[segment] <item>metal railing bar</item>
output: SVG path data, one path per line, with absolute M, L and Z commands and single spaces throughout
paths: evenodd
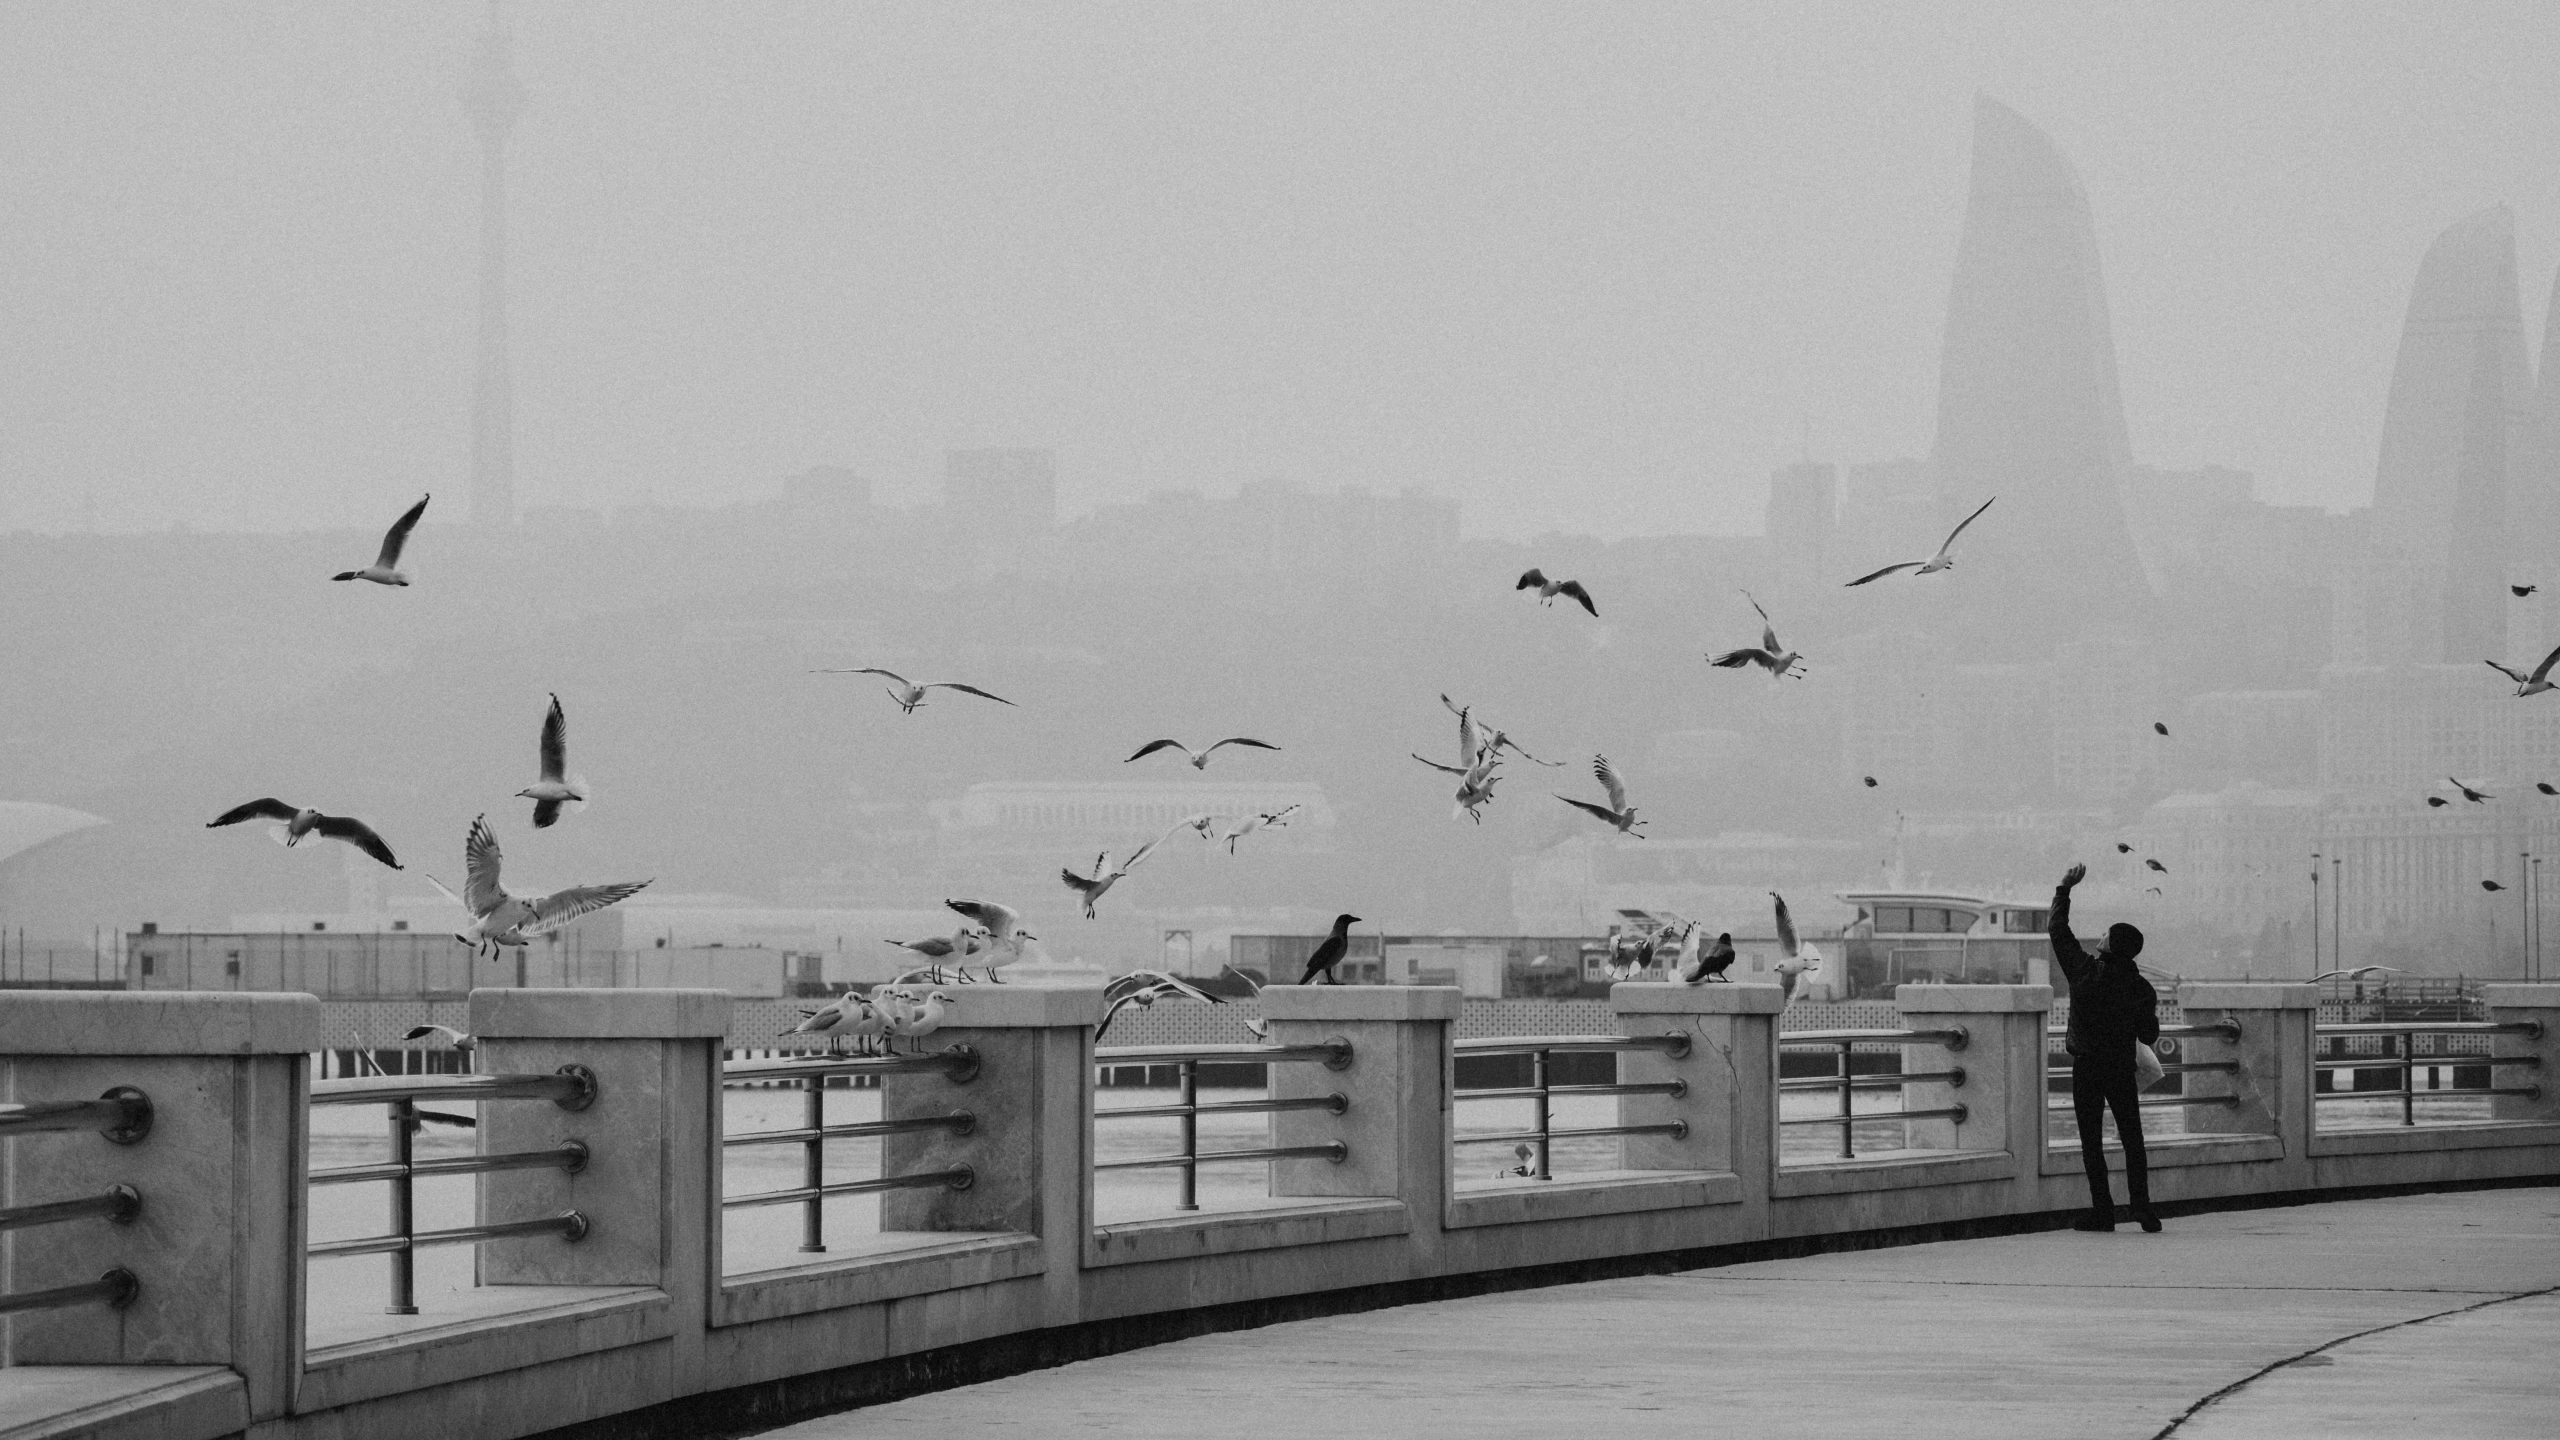
M 140 1193 L 129 1185 L 118 1184 L 95 1196 L 0 1209 L 0 1230 L 27 1228 L 91 1217 L 104 1217 L 117 1224 L 129 1223 L 141 1211 Z
M 313 1081 L 309 1099 L 311 1105 L 381 1104 L 426 1099 L 463 1102 L 511 1099 L 543 1099 L 571 1110 L 583 1110 L 595 1098 L 596 1084 L 593 1072 L 583 1065 L 567 1065 L 550 1074 L 473 1074 L 409 1075 Z
M 307 1176 L 310 1185 L 351 1184 L 410 1178 L 486 1173 L 524 1169 L 556 1168 L 574 1174 L 582 1170 L 591 1156 L 584 1142 L 571 1141 L 553 1150 L 460 1156 L 315 1169 Z
M 1936 1044 L 1959 1048 L 1967 1041 L 1969 1032 L 1961 1029 L 1944 1030 L 1860 1029 L 1847 1029 L 1783 1032 L 1776 1038 L 1780 1049 L 1801 1046 L 1835 1046 L 1842 1043 L 1895 1042 Z
M 1325 1110 L 1337 1115 L 1347 1112 L 1347 1099 L 1338 1092 L 1324 1096 L 1283 1099 L 1201 1103 L 1188 1107 L 1177 1104 L 1131 1107 L 1095 1108 L 1094 1119 L 1178 1118 L 1186 1114 L 1212 1115 L 1217 1114 L 1278 1113 L 1311 1110 Z
M 1319 1145 L 1253 1148 L 1241 1150 L 1200 1152 L 1096 1163 L 1093 1167 L 1096 1171 L 1145 1168 L 1159 1168 L 1227 1162 L 1262 1161 L 1299 1158 L 1321 1158 L 1340 1162 L 1347 1158 L 1347 1144 L 1335 1141 Z
M 2203 1107 L 2208 1106 L 2238 1106 L 2241 1097 L 2230 1095 L 2196 1097 L 2164 1096 L 2137 1098 L 2137 1108 Z M 2068 1114 L 2073 1112 L 2073 1105 L 2067 1100 L 2061 1104 L 2048 1103 L 2046 1108 L 2050 1114 Z M 2392 1095 L 2398 1092 L 2380 1092 Z
M 2165 1074 L 2207 1073 L 2237 1073 L 2240 1068 L 2239 1061 L 2221 1062 L 2180 1062 L 2164 1063 L 2162 1069 Z M 2068 1079 L 2074 1072 L 2069 1066 L 2049 1066 L 2046 1072 L 2047 1079 Z
M 1352 1047 L 1346 1039 L 1313 1044 L 1235 1045 L 1216 1044 L 1154 1047 L 1095 1047 L 1094 1062 L 1097 1066 L 1147 1066 L 1198 1063 L 1227 1064 L 1321 1063 L 1338 1068 L 1351 1059 Z
M 0 1315 L 38 1310 L 62 1308 L 100 1301 L 115 1309 L 123 1309 L 131 1304 L 140 1289 L 137 1278 L 122 1266 L 103 1273 L 97 1280 L 42 1290 L 0 1295 Z
M 1951 1118 L 1961 1121 L 1969 1116 L 1969 1107 L 1961 1105 L 1939 1108 L 1861 1112 L 1851 1115 L 1830 1115 L 1814 1117 L 1782 1118 L 1777 1122 L 1782 1126 L 1827 1125 L 1844 1126 L 1873 1121 L 1879 1122 L 1937 1118 Z
M 2408 1090 L 2396 1086 L 2384 1089 L 2317 1092 L 2313 1097 L 2317 1101 L 2364 1099 L 2398 1099 L 2406 1095 L 2421 1099 L 2437 1097 L 2478 1096 L 2509 1096 L 2537 1098 L 2543 1093 L 2539 1084 L 2513 1087 L 2450 1087 Z
M 1941 1082 L 1960 1085 L 1967 1079 L 1967 1072 L 1961 1068 L 1935 1072 L 1901 1072 L 1851 1076 L 1845 1081 L 1838 1074 L 1780 1080 L 1779 1085 L 1782 1091 L 1834 1090 L 1846 1083 L 1852 1089 L 1878 1089 L 1897 1088 L 1905 1084 Z
M 33 1133 L 80 1131 L 95 1131 L 118 1144 L 133 1144 L 149 1133 L 154 1111 L 146 1093 L 131 1086 L 116 1086 L 96 1100 L 49 1101 L 0 1103 L 0 1139 Z
M 410 1251 L 439 1245 L 473 1243 L 523 1236 L 557 1233 L 572 1244 L 586 1236 L 591 1224 L 583 1214 L 573 1209 L 556 1216 L 415 1233 L 411 1235 L 387 1235 L 318 1243 L 307 1247 L 310 1257 L 325 1258 Z
M 2241 1023 L 2236 1020 L 2225 1020 L 2203 1025 L 2161 1025 L 2157 1037 L 2168 1039 L 2201 1038 L 2236 1040 L 2243 1034 Z M 2067 1028 L 2062 1026 L 2049 1026 L 2046 1032 L 2048 1038 L 2059 1041 L 2067 1035 Z
M 902 1189 L 933 1188 L 967 1189 L 974 1184 L 975 1172 L 971 1166 L 961 1165 L 953 1169 L 808 1186 L 723 1198 L 722 1203 L 724 1210 L 790 1203 L 812 1203 L 829 1196 L 868 1194 Z
M 1483 1100 L 1532 1098 L 1542 1093 L 1556 1097 L 1587 1096 L 1663 1095 L 1684 1096 L 1688 1091 L 1687 1081 L 1675 1079 L 1670 1081 L 1583 1085 L 1553 1085 L 1542 1091 L 1535 1087 L 1469 1088 L 1452 1092 L 1451 1098 L 1459 1102 Z
M 1614 1053 L 1654 1051 L 1678 1058 L 1687 1055 L 1692 1043 L 1688 1034 L 1676 1031 L 1652 1035 L 1605 1036 L 1590 1035 L 1503 1037 L 1458 1040 L 1452 1043 L 1452 1052 L 1475 1057 L 1551 1053 Z
M 962 1110 L 939 1116 L 762 1131 L 723 1136 L 724 1147 L 806 1142 L 814 1139 L 859 1138 L 940 1130 L 956 1135 L 968 1135 L 974 1132 L 976 1118 L 973 1112 Z
M 2336 1059 L 2313 1058 L 2314 1069 L 2343 1070 L 2401 1069 L 2405 1063 L 2421 1067 L 2452 1068 L 2456 1067 L 2495 1066 L 2538 1068 L 2542 1062 L 2539 1056 L 2442 1055 L 2436 1056 L 2421 1055 L 2405 1061 L 2401 1055 L 2386 1053 Z
M 1533 1130 L 1453 1137 L 1452 1143 L 1459 1145 L 1617 1135 L 1662 1134 L 1684 1139 L 1691 1129 L 1686 1121 L 1676 1119 L 1668 1122 L 1588 1127 L 1552 1128 L 1543 1132 Z
M 2541 1022 L 2529 1020 L 2510 1022 L 2379 1022 L 2320 1024 L 2314 1028 L 2317 1035 L 2445 1034 L 2516 1034 L 2538 1037 L 2542 1032 Z
M 792 1081 L 847 1076 L 922 1073 L 943 1073 L 955 1083 L 966 1083 L 977 1076 L 980 1060 L 974 1049 L 964 1044 L 919 1054 L 833 1057 L 814 1055 L 806 1059 L 734 1062 L 723 1066 L 723 1082 L 770 1080 Z

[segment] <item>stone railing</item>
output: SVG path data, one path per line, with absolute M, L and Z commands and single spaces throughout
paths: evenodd
M 827 1111 L 828 1091 L 779 1089 L 773 1061 L 737 1073 L 758 1090 L 723 1088 L 726 995 L 696 991 L 488 990 L 471 997 L 474 1079 L 345 1083 L 315 1112 L 309 1055 L 321 1042 L 318 1002 L 305 995 L 23 992 L 0 1008 L 0 1434 L 191 1437 L 430 1433 L 524 1435 L 654 1409 L 656 1428 L 730 1429 L 1204 1330 L 1485 1287 L 1702 1264 L 1856 1237 L 1909 1239 L 2057 1225 L 2085 1201 L 2078 1154 L 2048 1139 L 2047 994 L 2041 987 L 1905 986 L 1889 1036 L 1812 1043 L 1902 1049 L 1899 1075 L 1845 1074 L 1847 1088 L 1780 1083 L 1781 1000 L 1773 987 L 1622 984 L 1612 996 L 1617 1046 L 1524 1036 L 1502 1051 L 1531 1078 L 1469 1087 L 1483 1105 L 1458 1105 L 1455 990 L 1279 986 L 1264 993 L 1268 1091 L 1238 1101 L 1183 1093 L 1165 1124 L 1218 1119 L 1226 1139 L 1181 1142 L 1204 1175 L 1224 1158 L 1230 1177 L 1133 1212 L 1122 1194 L 1098 1206 L 1094 991 L 971 985 L 916 1060 L 814 1063 L 778 1078 L 789 1087 L 826 1072 L 877 1075 L 851 1122 Z M 2560 984 L 2490 987 L 2497 1091 L 2474 1114 L 2358 1132 L 2314 1122 L 2314 997 L 2308 985 L 2193 985 L 2186 995 L 2176 1133 L 2155 1136 L 2153 1196 L 2173 1217 L 2183 1207 L 2560 1176 L 2560 1097 L 2538 1080 L 2560 1059 Z M 367 1211 L 352 1240 L 315 1239 L 313 1198 L 472 1174 L 469 1209 L 442 1216 Z M 379 1102 L 394 1118 L 392 1156 L 381 1164 L 313 1166 L 314 1116 Z M 1860 1138 L 1846 1159 L 1823 1127 L 1782 1124 L 1851 1094 Z M 443 1281 L 396 1282 L 421 1244 L 472 1257 Z M 878 1142 L 878 1175 L 857 1180 L 830 1171 L 825 1146 Z M 729 1157 L 811 1156 L 777 1184 L 746 1184 Z M 1487 1141 L 1532 1134 L 1533 1159 L 1493 1174 Z M 1615 1055 L 1605 1080 L 1554 1079 L 1549 1061 Z M 786 1126 L 727 1130 L 743 1094 Z M 734 1230 L 740 1214 L 776 1217 L 781 1239 Z M 450 1125 L 413 1154 L 407 1137 L 439 1115 Z

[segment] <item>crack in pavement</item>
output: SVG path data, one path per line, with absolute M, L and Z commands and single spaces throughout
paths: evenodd
M 2165 1440 L 2199 1413 L 2279 1369 L 2300 1363 L 2346 1343 L 2373 1335 L 2519 1300 L 2560 1292 L 2560 1286 L 2550 1286 L 2539 1289 L 2498 1295 L 2472 1304 L 2374 1327 L 2337 1338 L 2295 1355 L 2278 1360 L 2199 1399 L 2154 1435 L 2151 1440 Z

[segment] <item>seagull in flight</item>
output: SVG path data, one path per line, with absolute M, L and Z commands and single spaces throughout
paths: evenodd
M 411 583 L 409 576 L 398 568 L 401 553 L 410 534 L 419 521 L 431 498 L 431 494 L 423 498 L 396 520 L 385 534 L 376 560 L 369 566 L 336 574 L 331 578 L 335 581 L 363 580 L 386 586 L 405 587 Z
M 223 827 L 258 817 L 282 823 L 270 827 L 270 836 L 289 848 L 313 833 L 350 844 L 391 869 L 403 869 L 386 843 L 367 824 L 354 818 L 328 815 L 311 808 L 294 806 L 269 796 L 235 807 L 208 823 L 206 828 Z
M 1084 918 L 1095 919 L 1094 903 L 1108 892 L 1116 881 L 1129 873 L 1175 831 L 1186 827 L 1177 823 L 1174 829 L 1140 847 L 1115 864 L 1109 851 L 1100 852 L 1095 859 L 1091 876 L 1081 876 L 1072 870 L 1061 868 L 1063 883 L 1080 894 Z
M 1171 749 L 1180 750 L 1194 769 L 1204 771 L 1210 756 L 1219 748 L 1232 745 L 1278 751 L 1281 747 L 1247 737 L 1229 737 L 1216 741 L 1203 749 L 1195 752 L 1178 740 L 1168 738 L 1151 741 L 1130 756 L 1124 763 L 1130 763 L 1162 750 Z
M 1473 729 L 1470 717 L 1472 707 L 1460 707 L 1447 694 L 1443 693 L 1439 697 L 1444 706 L 1460 717 L 1462 750 L 1473 746 L 1474 752 L 1465 763 L 1471 763 L 1506 749 L 1533 763 L 1550 768 L 1563 768 L 1566 762 L 1549 762 L 1532 755 L 1514 741 L 1501 729 L 1488 727 L 1490 733 L 1480 733 L 1477 739 L 1472 741 L 1468 738 Z
M 2560 662 L 2560 648 L 2556 648 L 2528 675 L 2494 661 L 2484 661 L 2517 684 L 2515 699 L 2560 688 L 2550 677 L 2555 662 Z
M 2480 884 L 2484 891 L 2495 892 L 2500 891 L 2505 888 L 2500 882 L 2493 880 L 2482 880 Z
M 1933 556 L 1924 561 L 1906 562 L 1885 567 L 1846 584 L 1843 588 L 1853 588 L 1904 570 L 1912 570 L 1921 575 L 1951 569 L 1955 562 L 1951 553 L 1953 545 L 1966 528 L 1996 500 L 1995 496 L 1969 515 L 1951 531 Z
M 1741 668 L 1751 665 L 1758 665 L 1766 669 L 1775 677 L 1786 678 L 1801 661 L 1800 653 L 1782 648 L 1766 610 L 1745 590 L 1745 596 L 1764 621 L 1764 635 L 1761 647 L 1738 649 L 1710 657 L 1709 664 L 1721 668 Z
M 558 929 L 582 916 L 618 903 L 651 884 L 652 880 L 572 887 L 542 895 L 516 896 L 504 890 L 501 881 L 502 852 L 483 815 L 475 818 L 466 839 L 466 885 L 459 895 L 431 875 L 426 877 L 438 890 L 465 910 L 471 921 L 455 938 L 492 958 L 497 947 L 525 947 L 532 936 Z
M 2535 584 L 2526 584 L 2522 585 L 2509 585 L 2511 592 L 2517 598 L 2528 597 L 2535 593 L 2539 587 Z
M 810 673 L 843 674 L 870 674 L 884 677 L 894 683 L 887 692 L 906 714 L 910 714 L 924 702 L 926 691 L 937 688 L 949 689 L 1012 706 L 1014 702 L 974 686 L 958 682 L 944 681 L 912 682 L 892 671 L 875 666 L 850 669 L 819 669 Z
M 1533 567 L 1521 575 L 1515 586 L 1515 590 L 1537 589 L 1542 604 L 1552 605 L 1554 598 L 1561 594 L 1573 599 L 1596 618 L 1596 605 L 1585 587 L 1577 580 L 1554 581 L 1547 578 L 1540 569 Z
M 1250 994 L 1258 1003 L 1265 987 L 1250 975 L 1229 963 L 1222 966 L 1222 971 L 1232 975 L 1245 986 Z M 1243 1023 L 1248 1032 L 1258 1041 L 1267 1043 L 1270 1038 L 1269 1021 L 1259 1019 L 1245 1019 Z
M 1608 795 L 1608 804 L 1604 806 L 1558 794 L 1556 798 L 1609 824 L 1622 834 L 1634 835 L 1636 827 L 1649 823 L 1636 819 L 1637 808 L 1628 803 L 1624 786 L 1605 756 L 1595 754 L 1593 772 Z
M 517 792 L 518 798 L 530 798 L 536 802 L 532 822 L 535 829 L 547 828 L 556 822 L 564 804 L 576 804 L 582 808 L 589 796 L 583 778 L 573 780 L 565 777 L 566 755 L 565 715 L 558 697 L 554 692 L 544 721 L 539 742 L 540 779 L 535 784 Z
M 1038 940 L 1037 936 L 1021 928 L 1021 914 L 1011 907 L 996 902 L 946 899 L 945 906 L 984 927 L 987 978 L 1001 984 L 996 972 L 1003 966 L 1024 958 L 1026 943 Z
M 1106 982 L 1104 993 L 1107 1003 L 1106 1014 L 1095 1032 L 1095 1040 L 1099 1040 L 1117 1014 L 1129 1007 L 1150 1008 L 1157 1000 L 1178 997 L 1212 1005 L 1225 1004 L 1224 999 L 1165 972 L 1141 969 Z
M 1290 815 L 1302 808 L 1301 804 L 1292 804 L 1276 811 L 1259 813 L 1244 818 L 1238 825 L 1221 836 L 1231 855 L 1235 854 L 1237 842 L 1242 838 L 1265 828 L 1285 828 Z
M 1782 957 L 1774 967 L 1784 1002 L 1791 1002 L 1799 985 L 1808 973 L 1819 973 L 1823 958 L 1817 946 L 1800 940 L 1783 895 L 1773 891 L 1775 926 Z
M 2143 863 L 2146 868 L 2158 873 L 2167 874 L 2167 868 L 2158 858 L 2146 858 Z
M 2474 803 L 2481 803 L 2488 799 L 2496 798 L 2494 796 L 2465 785 L 2457 779 L 2449 776 L 2448 781 L 2455 786 L 2465 800 Z

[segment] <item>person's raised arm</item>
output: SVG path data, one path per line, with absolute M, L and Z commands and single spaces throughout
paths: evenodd
M 2094 963 L 2077 940 L 2069 925 L 2069 907 L 2071 891 L 2085 876 L 2085 864 L 2075 863 L 2067 871 L 2058 886 L 2053 899 L 2048 933 L 2056 961 L 2061 967 L 2067 982 L 2076 989 L 2095 971 Z

